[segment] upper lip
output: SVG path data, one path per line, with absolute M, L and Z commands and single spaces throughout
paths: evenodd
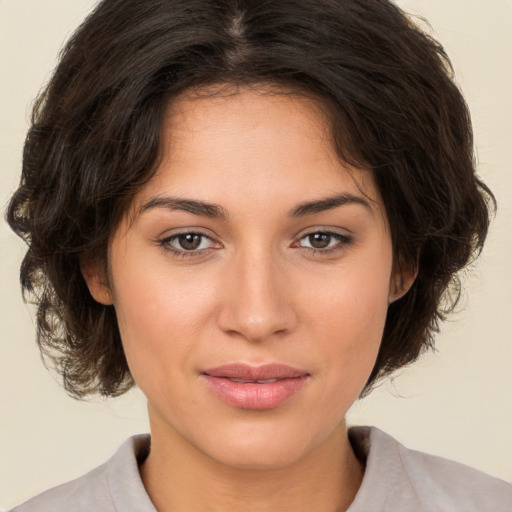
M 235 363 L 233 364 L 228 364 L 205 370 L 202 373 L 212 377 L 235 379 L 240 379 L 252 381 L 275 379 L 283 379 L 305 377 L 309 373 L 287 365 L 274 363 L 255 366 L 242 363 Z

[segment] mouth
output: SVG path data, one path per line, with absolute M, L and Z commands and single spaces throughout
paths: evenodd
M 253 366 L 245 364 L 230 364 L 206 370 L 201 375 L 211 392 L 222 401 L 236 408 L 258 410 L 273 409 L 288 401 L 306 385 L 310 378 L 310 374 L 290 366 L 278 364 L 269 364 L 261 366 Z

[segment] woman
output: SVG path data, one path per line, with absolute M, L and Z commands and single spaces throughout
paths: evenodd
M 21 272 L 24 290 L 35 295 L 38 306 L 38 339 L 42 352 L 59 368 L 71 396 L 119 395 L 136 383 L 147 396 L 152 436 L 130 439 L 108 463 L 76 481 L 49 491 L 14 510 L 351 510 L 507 510 L 512 502 L 511 486 L 454 463 L 409 451 L 377 429 L 346 429 L 345 416 L 350 405 L 381 378 L 413 361 L 429 346 L 445 313 L 440 301 L 454 286 L 454 276 L 483 247 L 493 195 L 474 173 L 470 119 L 463 98 L 451 78 L 449 63 L 441 47 L 414 27 L 394 5 L 380 1 L 149 1 L 105 0 L 70 40 L 51 82 L 34 109 L 33 125 L 26 140 L 22 183 L 10 203 L 8 218 L 12 228 L 30 244 Z

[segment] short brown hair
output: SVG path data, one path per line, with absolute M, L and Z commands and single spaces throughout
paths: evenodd
M 380 351 L 366 390 L 381 377 L 415 360 L 425 348 L 431 347 L 440 322 L 456 302 L 460 288 L 456 275 L 480 250 L 485 239 L 494 198 L 475 172 L 470 116 L 443 48 L 388 0 L 123 0 L 103 0 L 67 43 L 55 73 L 35 105 L 25 145 L 21 184 L 9 203 L 7 218 L 13 230 L 27 241 L 28 249 L 20 270 L 23 293 L 37 304 L 38 343 L 42 352 L 63 376 L 65 388 L 75 398 L 93 393 L 114 396 L 134 385 L 123 351 L 114 308 L 97 303 L 91 297 L 79 267 L 82 258 L 94 258 L 107 262 L 109 240 L 138 188 L 152 177 L 158 160 L 162 117 L 170 100 L 186 90 L 214 84 L 247 85 L 268 84 L 314 96 L 326 108 L 339 157 L 374 173 L 391 226 L 395 263 L 417 269 L 417 278 L 406 296 L 390 305 Z

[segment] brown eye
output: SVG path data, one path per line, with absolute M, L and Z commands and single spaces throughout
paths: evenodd
M 333 237 L 329 234 L 325 233 L 316 233 L 308 235 L 308 241 L 311 247 L 315 249 L 324 249 L 330 246 Z
M 203 240 L 203 235 L 192 233 L 186 233 L 188 234 L 179 235 L 176 239 L 176 241 L 179 246 L 179 248 L 188 251 L 196 250 L 200 247 Z
M 340 233 L 325 231 L 317 231 L 305 235 L 300 239 L 299 246 L 300 247 L 314 251 L 319 251 L 323 253 L 330 253 L 346 247 L 351 244 L 352 238 L 346 235 Z
M 221 247 L 221 244 L 214 242 L 208 235 L 198 232 L 191 231 L 176 234 L 158 241 L 158 244 L 166 251 L 177 257 L 197 257 L 207 255 L 210 249 L 217 249 Z

